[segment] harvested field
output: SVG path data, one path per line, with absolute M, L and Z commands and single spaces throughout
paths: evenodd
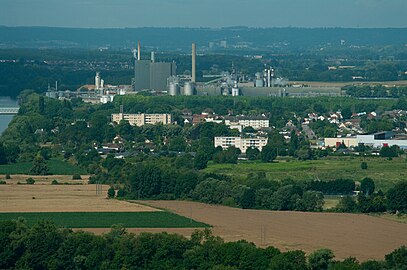
M 123 201 L 115 200 L 110 200 L 106 198 L 107 190 L 110 186 L 104 185 L 102 195 L 96 196 L 96 186 L 87 184 L 79 185 L 50 185 L 45 179 L 36 181 L 35 185 L 25 185 L 9 184 L 0 186 L 0 212 L 5 212 L 9 213 L 14 212 L 144 212 L 161 211 L 151 207 Z M 49 179 L 59 179 L 54 176 Z M 17 181 L 15 178 L 11 180 Z
M 407 81 L 403 80 L 405 81 L 395 81 L 375 82 L 370 82 L 372 81 L 366 82 L 360 82 L 356 81 L 346 82 L 320 82 L 300 81 L 291 81 L 288 83 L 297 84 L 301 84 L 308 85 L 312 87 L 342 87 L 348 85 L 390 85 L 403 86 L 407 85 Z
M 343 259 L 350 256 L 355 257 L 362 261 L 369 259 L 383 259 L 384 255 L 403 245 L 407 245 L 407 224 L 400 223 L 380 218 L 365 215 L 330 213 L 281 212 L 258 210 L 248 210 L 183 201 L 150 201 L 144 202 L 154 207 L 167 209 L 176 213 L 213 226 L 213 233 L 223 238 L 227 241 L 233 241 L 244 239 L 255 243 L 259 246 L 274 246 L 284 250 L 303 250 L 308 253 L 320 248 L 328 248 L 334 251 L 337 258 Z

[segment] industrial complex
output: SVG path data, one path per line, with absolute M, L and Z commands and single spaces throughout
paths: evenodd
M 141 55 L 141 45 L 139 41 L 137 47 L 134 51 L 134 77 L 131 84 L 127 85 L 111 85 L 104 81 L 100 72 L 96 72 L 94 85 L 83 85 L 75 91 L 59 91 L 56 83 L 55 88 L 49 87 L 46 95 L 52 98 L 69 99 L 75 97 L 81 97 L 85 102 L 96 103 L 105 103 L 113 101 L 114 95 L 136 94 L 143 91 L 148 91 L 155 95 L 165 95 L 176 96 L 181 95 L 190 96 L 194 95 L 207 96 L 268 96 L 291 97 L 334 96 L 342 96 L 342 91 L 340 87 L 307 87 L 290 83 L 286 80 L 276 76 L 274 68 L 270 67 L 266 67 L 261 72 L 257 72 L 251 81 L 246 80 L 252 75 L 239 74 L 234 68 L 231 72 L 226 71 L 221 74 L 213 75 L 214 79 L 208 82 L 197 82 L 197 74 L 196 63 L 197 47 L 195 43 L 192 43 L 191 50 L 191 75 L 177 75 L 177 65 L 176 61 L 168 62 L 156 61 L 155 52 L 151 50 L 151 55 L 150 59 L 142 59 Z

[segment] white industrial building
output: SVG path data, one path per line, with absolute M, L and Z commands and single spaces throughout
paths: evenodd
M 215 139 L 214 144 L 215 148 L 219 146 L 223 148 L 221 149 L 226 149 L 232 146 L 233 146 L 240 149 L 242 153 L 246 153 L 246 150 L 253 147 L 256 148 L 261 151 L 263 147 L 267 145 L 268 139 L 267 137 L 252 137 L 248 138 L 238 137 L 215 137 Z
M 398 146 L 402 149 L 407 149 L 407 139 L 396 139 L 391 132 L 382 132 L 378 133 L 369 135 L 358 135 L 350 137 L 324 138 L 324 143 L 325 147 L 337 147 L 343 143 L 347 147 L 355 147 L 361 144 L 374 148 L 380 148 L 386 146 L 390 147 L 394 145 Z
M 116 114 L 112 114 L 111 116 L 112 122 L 114 122 L 118 123 L 122 120 L 128 121 L 130 125 L 135 126 L 142 126 L 148 124 L 156 124 L 160 123 L 165 125 L 166 124 L 170 124 L 172 123 L 172 119 L 171 114 L 139 114 L 129 114 L 120 113 Z

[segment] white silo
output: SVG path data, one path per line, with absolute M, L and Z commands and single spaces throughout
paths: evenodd
M 101 87 L 101 79 L 100 74 L 101 73 L 97 72 L 95 78 L 95 90 L 99 90 Z
M 171 96 L 176 96 L 180 94 L 180 90 L 179 86 L 177 82 L 169 82 L 169 89 L 168 94 Z
M 187 82 L 184 84 L 183 93 L 186 96 L 190 96 L 194 95 L 194 87 L 193 83 L 189 82 Z
M 235 80 L 234 85 L 232 88 L 232 96 L 238 96 L 240 95 L 240 91 L 239 90 L 237 80 L 236 82 Z

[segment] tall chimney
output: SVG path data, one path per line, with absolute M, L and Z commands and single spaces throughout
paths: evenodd
M 195 83 L 196 81 L 196 44 L 194 43 L 192 43 L 192 82 Z
M 154 64 L 155 60 L 155 52 L 153 51 L 151 51 L 151 62 L 153 62 Z
M 139 60 L 140 62 L 141 58 L 141 49 L 140 40 L 138 43 L 138 50 L 137 51 L 138 55 L 137 60 Z

